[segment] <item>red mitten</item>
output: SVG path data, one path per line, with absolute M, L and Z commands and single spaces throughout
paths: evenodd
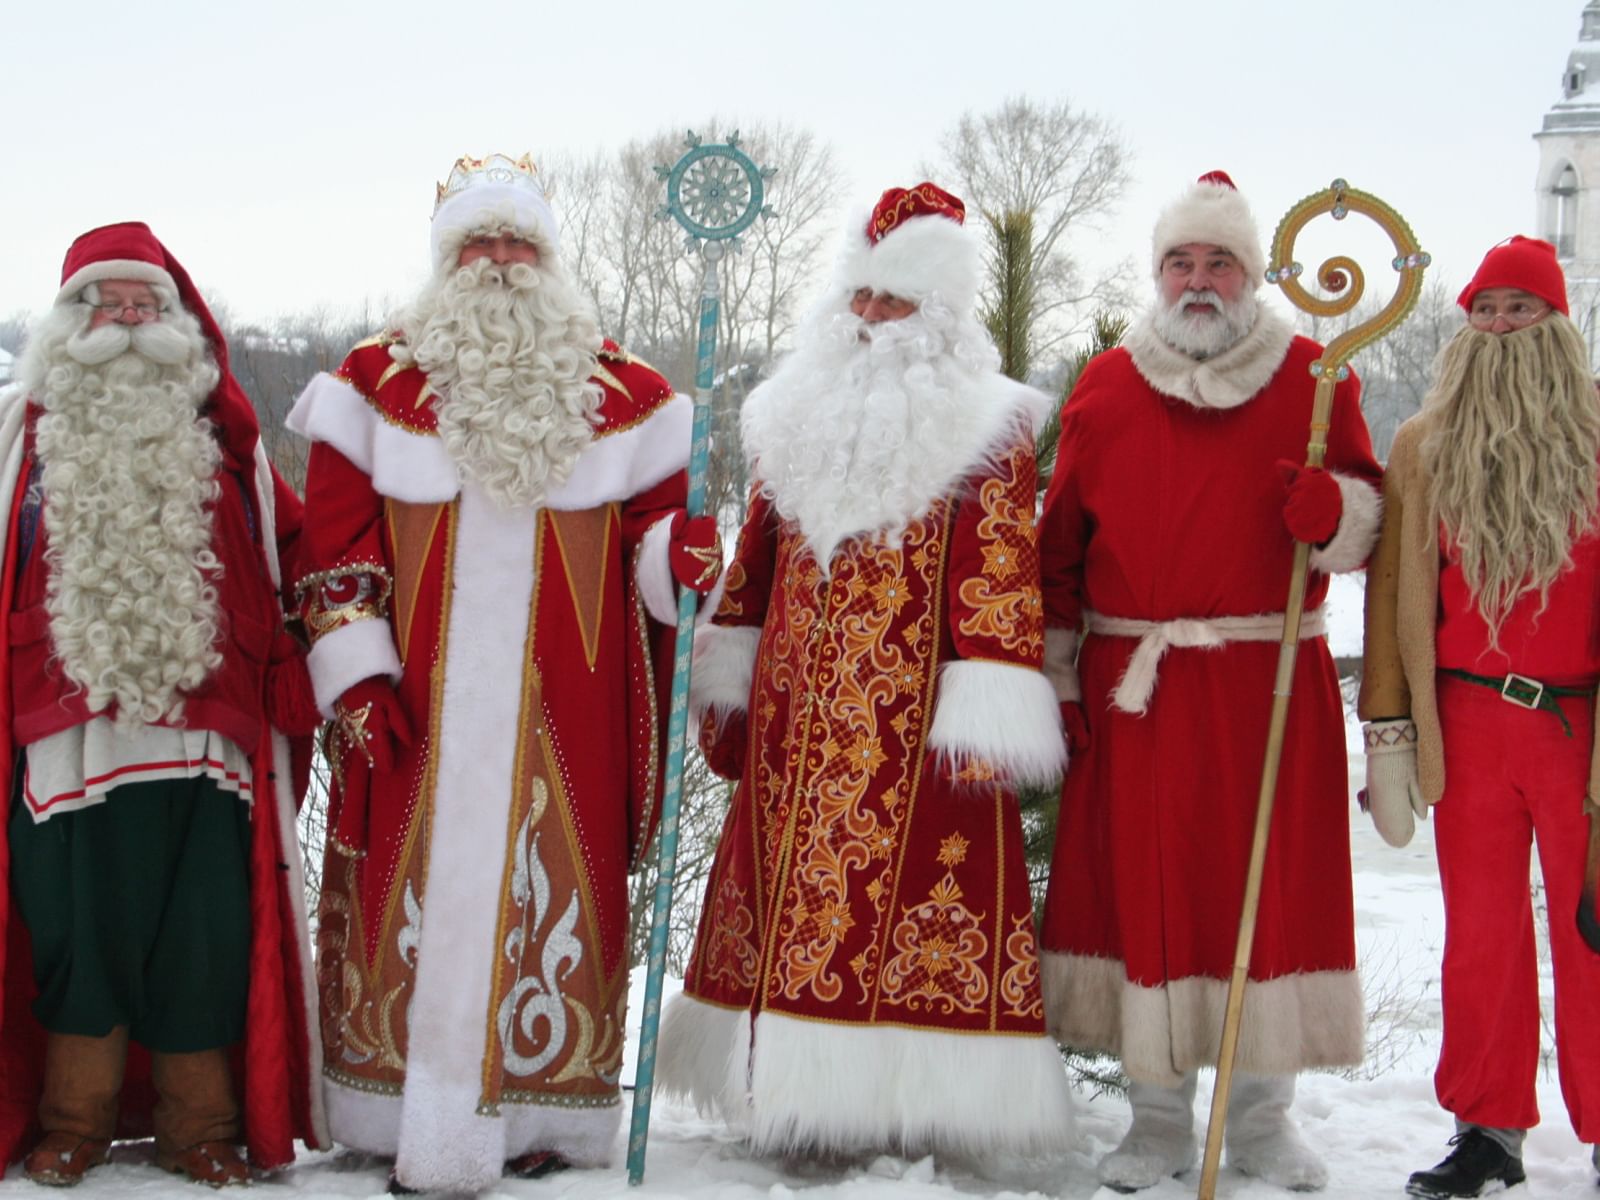
M 1090 735 L 1086 717 L 1081 701 L 1061 701 L 1060 706 L 1061 718 L 1071 757 L 1075 757 L 1087 749 L 1090 743 Z
M 748 750 L 748 728 L 747 715 L 743 712 L 728 712 L 719 719 L 716 712 L 708 709 L 702 717 L 699 739 L 702 756 L 713 773 L 726 780 L 737 781 L 743 776 Z
M 266 682 L 266 707 L 268 719 L 274 729 L 290 738 L 314 735 L 323 720 L 317 706 L 304 655 L 296 651 L 291 656 L 268 666 Z
M 689 518 L 686 512 L 680 511 L 673 516 L 669 531 L 669 563 L 674 576 L 681 585 L 703 595 L 711 591 L 721 573 L 723 563 L 721 539 L 715 519 L 708 514 Z
M 375 772 L 388 772 L 395 768 L 399 749 L 413 745 L 413 736 L 407 719 L 391 684 L 382 676 L 372 676 L 348 688 L 335 704 L 342 735 L 360 752 Z
M 1335 478 L 1323 469 L 1298 465 L 1288 460 L 1279 460 L 1276 465 L 1285 489 L 1283 516 L 1285 526 L 1296 540 L 1318 545 L 1328 542 L 1338 529 L 1343 507 L 1342 494 Z

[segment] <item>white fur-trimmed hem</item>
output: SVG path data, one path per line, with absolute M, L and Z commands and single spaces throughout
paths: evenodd
M 1359 569 L 1367 560 L 1378 538 L 1382 509 L 1381 494 L 1364 480 L 1335 472 L 1329 472 L 1341 491 L 1342 512 L 1335 534 L 1325 546 L 1312 548 L 1309 558 L 1310 567 L 1325 574 L 1341 573 Z
M 1045 676 L 1052 684 L 1058 702 L 1081 702 L 1082 696 L 1080 681 L 1076 665 L 1076 655 L 1078 644 L 1078 634 L 1076 630 L 1059 627 L 1046 629 L 1043 668 Z
M 707 709 L 715 709 L 719 716 L 747 711 L 762 628 L 758 626 L 728 626 L 709 623 L 696 628 L 692 665 L 690 696 L 691 720 L 697 724 Z
M 679 993 L 665 1007 L 660 1028 L 655 1075 L 656 1087 L 665 1095 L 688 1098 L 702 1116 L 716 1116 L 742 1130 L 749 1119 L 744 1078 L 750 1043 L 750 1014 L 748 1010 L 726 1008 L 701 1001 L 686 993 Z
M 670 532 L 672 521 L 670 516 L 655 521 L 647 530 L 641 540 L 637 559 L 636 582 L 647 613 L 657 621 L 669 625 L 675 625 L 677 618 L 677 589 L 670 565 Z
M 872 1152 L 1034 1156 L 1058 1152 L 1069 1147 L 1073 1128 L 1072 1100 L 1060 1055 L 1048 1036 L 963 1033 L 806 1020 L 767 1010 L 756 1017 L 751 1057 L 749 1140 L 755 1152 Z
M 491 1142 L 492 1159 L 468 1165 L 464 1174 L 435 1185 L 441 1189 L 465 1187 L 470 1179 L 479 1190 L 493 1187 L 499 1179 L 503 1162 L 535 1150 L 551 1149 L 576 1167 L 600 1167 L 609 1165 L 623 1114 L 620 1098 L 617 1104 L 592 1108 L 571 1108 L 502 1102 L 499 1117 L 472 1117 L 491 1137 L 472 1137 L 473 1146 Z M 333 1137 L 339 1143 L 369 1154 L 399 1156 L 401 1097 L 358 1090 L 327 1074 L 320 1078 Z M 414 1176 L 408 1166 L 417 1166 L 419 1176 L 436 1179 L 454 1168 L 439 1159 L 424 1159 L 412 1154 L 402 1180 L 409 1186 L 425 1186 L 426 1179 Z
M 1058 782 L 1066 764 L 1066 749 L 1055 688 L 1037 668 L 1002 662 L 957 660 L 942 666 L 927 745 L 955 776 L 973 761 L 984 761 L 1009 783 L 1044 786 Z
M 403 673 L 389 620 L 382 618 L 372 618 L 347 624 L 320 637 L 307 656 L 307 664 L 317 705 L 324 718 L 333 719 L 335 702 L 350 687 L 369 677 L 381 675 L 397 683 Z
M 1124 964 L 1118 960 L 1045 951 L 1041 956 L 1041 979 L 1050 1031 L 1062 1045 L 1118 1054 L 1129 1077 L 1140 1082 L 1175 1088 L 1189 1071 L 1216 1064 L 1226 1008 L 1227 980 L 1193 976 L 1149 988 L 1127 980 Z M 1364 1001 L 1357 973 L 1353 971 L 1307 972 L 1247 983 L 1235 1069 L 1263 1075 L 1293 1073 L 1309 1068 L 1345 1066 L 1360 1062 L 1364 1052 Z

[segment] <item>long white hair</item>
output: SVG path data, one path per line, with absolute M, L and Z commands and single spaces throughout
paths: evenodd
M 1599 509 L 1597 457 L 1600 453 L 1600 407 L 1583 337 L 1567 316 L 1555 312 L 1525 329 L 1498 335 L 1465 327 L 1439 352 L 1433 386 L 1423 401 L 1431 423 L 1419 446 L 1420 459 L 1430 476 L 1430 501 L 1460 562 L 1471 594 L 1497 645 L 1500 626 L 1521 598 L 1537 592 L 1542 608 L 1551 585 L 1568 565 L 1573 542 L 1593 526 Z
M 420 366 L 436 393 L 439 433 L 457 468 L 505 508 L 536 506 L 568 478 L 578 456 L 591 441 L 603 395 L 593 379 L 601 342 L 597 322 L 557 259 L 502 267 L 485 258 L 436 276 L 413 303 L 395 315 L 391 324 L 407 336 L 389 350 L 396 362 Z
M 115 702 L 119 723 L 180 719 L 184 693 L 196 689 L 221 663 L 216 577 L 221 567 L 210 545 L 221 450 L 202 409 L 220 376 L 197 320 L 164 294 L 167 311 L 158 322 L 129 327 L 111 323 L 90 331 L 91 308 L 77 303 L 55 306 L 35 326 L 18 376 L 42 410 L 36 428 L 48 575 L 46 602 L 54 654 L 68 680 L 83 690 L 88 709 L 98 712 Z

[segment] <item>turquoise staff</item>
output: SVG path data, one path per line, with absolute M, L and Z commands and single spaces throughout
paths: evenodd
M 657 216 L 674 219 L 687 231 L 687 249 L 699 251 L 704 263 L 698 334 L 696 385 L 687 506 L 690 517 L 701 515 L 706 507 L 710 420 L 720 299 L 718 265 L 727 252 L 739 250 L 737 236 L 759 217 L 773 214 L 764 203 L 765 181 L 774 173 L 772 168 L 759 168 L 737 145 L 737 132 L 721 144 L 703 145 L 691 131 L 687 139 L 688 151 L 670 168 L 658 165 L 655 172 L 666 181 L 667 202 Z M 690 588 L 679 588 L 673 680 L 667 737 L 667 761 L 657 849 L 657 867 L 646 984 L 627 1161 L 630 1185 L 638 1185 L 643 1179 L 671 904 L 675 873 L 686 740 L 694 622 L 699 598 Z

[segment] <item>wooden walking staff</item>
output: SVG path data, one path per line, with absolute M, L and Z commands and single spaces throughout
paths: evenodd
M 1307 293 L 1298 280 L 1304 269 L 1293 257 L 1294 240 L 1310 220 L 1325 213 L 1340 221 L 1355 212 L 1371 218 L 1389 235 L 1397 252 L 1391 264 L 1400 280 L 1393 298 L 1376 316 L 1335 336 L 1311 368 L 1316 384 L 1306 461 L 1311 468 L 1323 465 L 1336 384 L 1350 377 L 1348 364 L 1356 351 L 1386 336 L 1406 318 L 1420 296 L 1423 272 L 1432 259 L 1421 251 L 1407 223 L 1383 202 L 1336 179 L 1327 189 L 1302 199 L 1281 219 L 1274 236 L 1266 281 L 1279 285 L 1295 307 L 1321 317 L 1334 317 L 1350 312 L 1364 295 L 1365 277 L 1356 261 L 1342 255 L 1325 260 L 1316 274 L 1321 287 L 1339 297 L 1324 300 Z M 1310 545 L 1299 541 L 1294 554 L 1267 741 L 1258 794 L 1257 813 L 1220 1050 L 1198 1197 L 1213 1200 L 1245 995 L 1286 721 L 1298 648 Z
M 710 421 L 720 300 L 718 265 L 726 253 L 739 251 L 737 236 L 759 217 L 771 217 L 774 210 L 764 205 L 765 182 L 775 170 L 758 167 L 737 145 L 737 132 L 721 144 L 705 145 L 691 132 L 687 139 L 688 150 L 674 166 L 654 168 L 667 187 L 667 202 L 656 216 L 676 220 L 687 232 L 687 250 L 701 253 L 703 269 L 697 352 L 697 372 L 687 508 L 690 517 L 702 514 L 706 506 Z M 685 749 L 694 622 L 700 597 L 687 587 L 679 591 L 673 680 L 667 738 L 667 758 L 657 851 L 657 875 L 627 1161 L 630 1185 L 640 1185 L 643 1177 L 671 903 L 674 884 Z

